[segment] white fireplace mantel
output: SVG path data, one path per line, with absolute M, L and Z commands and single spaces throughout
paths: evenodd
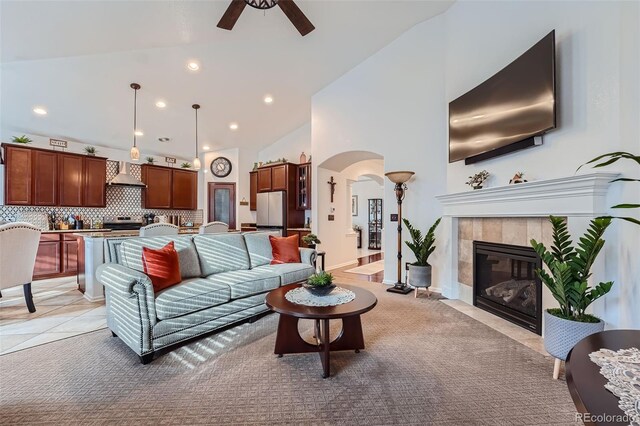
M 593 217 L 607 214 L 606 196 L 609 185 L 612 180 L 620 175 L 616 173 L 592 173 L 568 177 L 537 181 L 498 187 L 441 195 L 436 197 L 443 206 L 443 216 L 452 217 L 531 217 L 552 215 L 578 217 Z

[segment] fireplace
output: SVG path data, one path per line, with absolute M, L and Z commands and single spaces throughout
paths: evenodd
M 532 248 L 528 247 L 479 241 L 473 241 L 473 304 L 478 307 L 538 334 L 542 334 L 542 285 L 534 270 L 541 267 L 541 260 Z

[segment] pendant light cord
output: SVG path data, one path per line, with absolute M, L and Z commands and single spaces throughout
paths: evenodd
M 198 156 L 198 110 L 196 107 L 195 112 L 195 122 L 196 126 L 195 131 L 195 139 L 196 143 L 195 150 L 195 158 L 199 157 Z
M 134 89 L 134 129 L 133 146 L 136 147 L 136 141 L 137 121 L 137 89 Z

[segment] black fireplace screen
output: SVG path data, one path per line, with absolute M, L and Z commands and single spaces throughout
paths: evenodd
M 541 283 L 535 274 L 535 269 L 541 267 L 541 261 L 533 249 L 528 247 L 474 241 L 474 305 L 484 309 L 541 335 Z

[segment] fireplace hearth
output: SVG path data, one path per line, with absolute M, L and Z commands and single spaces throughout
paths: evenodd
M 542 266 L 540 258 L 531 247 L 475 241 L 473 245 L 473 304 L 478 307 L 540 335 L 542 334 L 542 285 L 534 270 Z

